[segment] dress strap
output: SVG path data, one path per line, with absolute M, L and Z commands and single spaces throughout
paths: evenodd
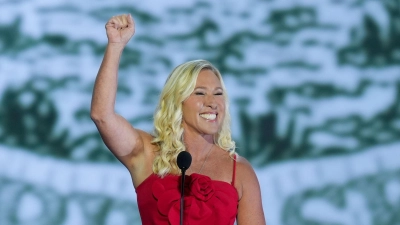
M 235 182 L 236 168 L 236 154 L 234 154 L 233 170 L 232 179 L 231 185 L 234 186 Z

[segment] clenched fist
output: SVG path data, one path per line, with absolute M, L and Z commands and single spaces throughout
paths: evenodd
M 107 22 L 105 26 L 108 39 L 108 43 L 114 43 L 121 44 L 124 46 L 126 45 L 135 32 L 135 25 L 131 15 L 129 14 L 124 14 L 122 15 L 114 16 Z

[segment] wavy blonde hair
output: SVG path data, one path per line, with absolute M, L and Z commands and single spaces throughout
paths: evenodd
M 194 60 L 181 64 L 175 68 L 168 77 L 161 93 L 159 102 L 154 115 L 154 138 L 151 142 L 159 146 L 158 153 L 153 163 L 153 172 L 162 177 L 168 174 L 180 174 L 180 170 L 177 165 L 176 158 L 179 153 L 186 150 L 183 140 L 183 136 L 184 130 L 182 126 L 182 104 L 191 94 L 194 90 L 198 76 L 201 71 L 206 69 L 210 70 L 217 76 L 221 83 L 225 100 L 225 117 L 218 133 L 214 137 L 214 143 L 223 149 L 229 152 L 231 156 L 235 153 L 235 143 L 231 137 L 230 123 L 229 104 L 225 86 L 223 82 L 222 77 L 218 69 L 209 62 L 205 60 Z

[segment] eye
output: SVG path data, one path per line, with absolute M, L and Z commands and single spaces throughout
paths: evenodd
M 218 92 L 216 93 L 214 94 L 216 95 L 223 95 L 223 92 Z
M 193 94 L 198 95 L 205 95 L 205 93 L 203 92 L 197 91 Z

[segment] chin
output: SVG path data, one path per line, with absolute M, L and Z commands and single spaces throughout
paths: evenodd
M 221 130 L 219 129 L 206 129 L 205 131 L 204 129 L 204 134 L 211 135 L 219 134 L 217 133 Z

